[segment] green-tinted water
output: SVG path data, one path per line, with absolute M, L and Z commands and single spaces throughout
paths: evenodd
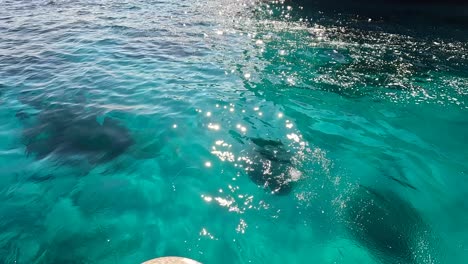
M 0 12 L 0 134 L 0 263 L 137 263 L 159 256 L 180 255 L 208 263 L 464 263 L 468 255 L 467 159 L 468 155 L 468 69 L 466 33 L 460 26 L 442 25 L 437 29 L 359 17 L 303 10 L 298 8 L 245 1 L 100 1 L 5 1 Z

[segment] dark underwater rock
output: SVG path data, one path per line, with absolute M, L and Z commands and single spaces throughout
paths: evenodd
M 383 263 L 417 263 L 416 258 L 418 242 L 424 240 L 426 235 L 430 230 L 416 209 L 394 193 L 390 192 L 384 192 L 380 193 L 370 188 L 360 186 L 355 191 L 346 207 L 345 216 L 346 225 L 352 237 L 371 252 L 375 257 Z
M 117 157 L 122 154 L 133 144 L 133 140 L 128 130 L 112 118 L 106 117 L 101 125 L 97 120 L 97 116 L 93 115 L 84 115 L 84 113 L 76 113 L 71 110 L 73 109 L 60 108 L 42 110 L 38 115 L 36 122 L 26 127 L 23 133 L 27 153 L 35 155 L 36 158 L 41 159 L 53 154 L 57 159 L 69 162 L 79 162 L 85 160 L 92 164 L 107 162 Z

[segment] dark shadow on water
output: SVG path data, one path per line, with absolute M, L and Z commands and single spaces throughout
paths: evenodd
M 290 176 L 294 167 L 291 160 L 292 156 L 291 152 L 287 150 L 283 143 L 279 140 L 275 140 L 259 138 L 244 138 L 244 143 L 249 147 L 246 155 L 243 159 L 244 167 L 249 178 L 256 184 L 270 190 L 272 194 L 283 195 L 287 195 L 292 191 L 295 180 Z
M 423 252 L 418 251 L 422 243 L 428 244 L 427 240 L 430 233 L 430 229 L 416 209 L 411 204 L 404 200 L 395 193 L 391 192 L 380 192 L 374 189 L 360 185 L 352 194 L 345 210 L 345 221 L 348 229 L 353 238 L 372 253 L 376 259 L 380 260 L 384 263 L 418 263 L 416 255 Z
M 41 159 L 51 156 L 62 162 L 68 163 L 81 162 L 86 161 L 90 164 L 98 164 L 110 161 L 124 153 L 134 142 L 127 128 L 114 119 L 107 117 L 100 123 L 97 116 L 92 114 L 76 111 L 72 108 L 64 107 L 50 107 L 42 110 L 38 113 L 36 118 L 31 118 L 24 112 L 18 112 L 17 116 L 20 120 L 24 120 L 26 124 L 23 133 L 23 140 L 26 147 L 26 151 L 28 155 L 34 155 L 37 159 Z
M 396 31 L 407 30 L 407 33 L 430 37 L 432 35 L 439 37 L 444 37 L 466 39 L 466 31 L 468 23 L 468 2 L 463 0 L 431 0 L 427 1 L 421 0 L 358 0 L 354 1 L 348 0 L 287 0 L 285 4 L 296 6 L 302 6 L 301 13 L 311 17 L 316 17 L 317 11 L 330 18 L 350 15 L 356 17 L 346 22 L 354 21 L 361 26 L 377 29 L 383 26 L 389 29 L 393 27 Z M 375 21 L 385 22 L 378 25 L 372 25 L 364 23 L 360 23 L 360 21 L 366 22 L 369 18 Z

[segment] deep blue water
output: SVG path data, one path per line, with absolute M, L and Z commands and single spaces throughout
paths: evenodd
M 90 1 L 2 1 L 0 12 L 0 263 L 139 263 L 148 259 L 168 255 L 185 256 L 207 263 L 466 263 L 468 252 L 468 47 L 464 25 L 442 24 L 437 27 L 419 22 L 394 23 L 386 20 L 243 0 L 176 1 L 172 0 Z

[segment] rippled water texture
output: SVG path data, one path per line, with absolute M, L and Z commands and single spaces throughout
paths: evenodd
M 468 138 L 468 32 L 460 26 L 446 25 L 438 28 L 391 23 L 385 20 L 323 12 L 286 5 L 244 1 L 176 1 L 172 0 L 96 1 L 3 1 L 0 10 L 0 263 L 138 263 L 151 258 L 170 255 L 189 257 L 205 263 L 464 263 L 468 257 Z

